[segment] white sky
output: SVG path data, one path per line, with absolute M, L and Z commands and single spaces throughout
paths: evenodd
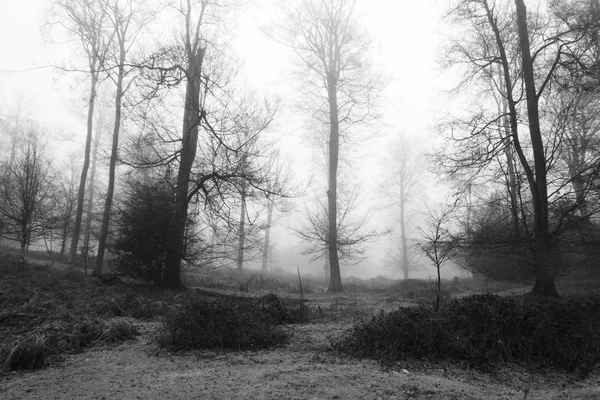
M 444 107 L 445 97 L 441 89 L 448 86 L 447 81 L 436 65 L 436 58 L 443 39 L 438 32 L 440 8 L 435 5 L 435 0 L 358 0 L 357 7 L 361 21 L 374 40 L 374 64 L 391 79 L 383 98 L 383 134 L 365 146 L 365 155 L 358 161 L 362 182 L 374 182 L 373 175 L 378 173 L 386 146 L 394 132 L 401 131 L 423 139 L 422 143 L 428 142 L 432 126 Z M 73 88 L 51 68 L 38 68 L 72 57 L 67 47 L 58 43 L 43 43 L 41 32 L 48 0 L 0 0 L 0 107 L 9 112 L 16 97 L 21 94 L 32 107 L 34 120 L 63 137 L 65 132 L 83 142 L 85 117 L 83 111 L 84 101 L 77 87 Z M 237 47 L 245 62 L 246 79 L 258 90 L 268 94 L 280 96 L 289 106 L 295 90 L 290 84 L 291 54 L 280 46 L 272 42 L 260 32 L 259 25 L 268 21 L 270 16 L 263 14 L 262 8 L 252 8 L 239 24 L 240 32 Z M 283 152 L 288 155 L 293 165 L 299 170 L 314 158 L 314 150 L 305 146 L 300 136 L 282 132 L 285 136 Z M 274 129 L 297 131 L 302 129 L 301 118 L 279 122 Z M 55 149 L 60 153 L 73 148 L 60 143 Z M 293 115 L 294 109 L 287 109 L 286 116 Z

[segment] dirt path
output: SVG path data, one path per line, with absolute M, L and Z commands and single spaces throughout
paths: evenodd
M 10 374 L 0 378 L 0 398 L 5 399 L 444 399 L 524 399 L 523 388 L 531 387 L 527 399 L 600 399 L 600 381 L 598 375 L 564 387 L 565 379 L 535 377 L 533 381 L 510 370 L 495 377 L 457 369 L 425 368 L 409 364 L 395 371 L 382 371 L 375 362 L 353 360 L 328 351 L 328 334 L 341 332 L 344 324 L 312 324 L 294 327 L 291 343 L 275 350 L 250 352 L 226 353 L 206 351 L 175 356 L 159 350 L 151 341 L 151 333 L 156 323 L 140 324 L 147 331 L 138 340 L 113 347 L 95 348 L 80 354 L 66 356 L 65 361 L 40 371 Z

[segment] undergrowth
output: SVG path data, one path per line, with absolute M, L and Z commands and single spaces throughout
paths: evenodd
M 280 326 L 284 324 L 305 321 L 304 307 L 296 310 L 291 307 L 287 306 L 275 295 L 268 295 L 261 298 L 242 300 L 221 300 L 208 301 L 200 298 L 191 300 L 180 309 L 166 317 L 163 326 L 163 332 L 159 339 L 159 345 L 174 350 L 205 349 L 220 349 L 243 350 L 266 348 L 272 347 L 286 342 L 289 334 Z
M 433 361 L 457 361 L 467 366 L 486 371 L 493 370 L 498 364 L 507 362 L 542 368 L 554 368 L 586 374 L 600 361 L 600 298 L 557 300 L 541 300 L 518 298 L 507 298 L 486 294 L 452 300 L 444 304 L 437 313 L 431 307 L 403 308 L 387 313 L 382 311 L 370 319 L 359 323 L 333 342 L 334 349 L 361 358 L 373 358 L 388 366 L 405 359 L 427 359 Z
M 128 288 L 106 287 L 93 283 L 97 281 L 71 270 L 59 271 L 43 266 L 29 266 L 21 268 L 18 261 L 8 256 L 0 264 L 0 371 L 42 368 L 63 352 L 77 352 L 86 347 L 101 343 L 113 343 L 134 338 L 138 332 L 129 318 L 151 318 L 168 313 L 173 294 L 146 293 Z

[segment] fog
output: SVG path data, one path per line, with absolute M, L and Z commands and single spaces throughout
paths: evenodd
M 206 51 L 206 91 L 202 101 L 211 101 L 213 124 L 219 122 L 220 138 L 208 119 L 192 157 L 194 181 L 207 175 L 210 161 L 217 176 L 215 164 L 235 161 L 238 169 L 252 157 L 259 161 L 246 183 L 234 182 L 237 172 L 222 181 L 232 185 L 226 190 L 215 180 L 212 187 L 199 186 L 190 194 L 194 231 L 219 252 L 218 267 L 260 269 L 268 258 L 269 269 L 326 276 L 328 252 L 324 233 L 331 186 L 333 125 L 337 131 L 335 203 L 338 216 L 338 250 L 342 276 L 431 278 L 438 272 L 421 247 L 435 214 L 450 203 L 468 208 L 461 220 L 455 219 L 444 229 L 451 231 L 471 223 L 473 202 L 491 203 L 483 198 L 498 190 L 493 172 L 450 172 L 448 137 L 476 129 L 466 122 L 478 108 L 501 109 L 481 82 L 465 84 L 469 69 L 454 59 L 455 38 L 468 30 L 444 14 L 449 11 L 435 1 L 408 2 L 359 0 L 351 10 L 353 34 L 348 36 L 357 49 L 338 78 L 340 120 L 330 124 L 323 85 L 327 84 L 309 50 L 311 35 L 306 36 L 308 45 L 302 44 L 302 22 L 293 30 L 293 9 L 279 2 L 264 0 L 225 8 L 223 16 L 209 13 L 208 34 L 199 41 Z M 0 36 L 4 55 L 0 61 L 0 94 L 3 158 L 13 154 L 8 150 L 27 129 L 40 133 L 42 146 L 56 173 L 52 181 L 77 183 L 85 148 L 90 75 L 82 45 L 54 0 L 38 0 L 4 3 L 0 7 Z M 180 165 L 181 122 L 184 118 L 184 69 L 181 64 L 165 67 L 185 50 L 173 44 L 182 37 L 180 16 L 186 11 L 159 1 L 146 4 L 148 16 L 139 26 L 128 60 L 134 60 L 139 64 L 127 64 L 126 87 L 116 170 L 115 207 L 121 210 L 129 179 L 148 180 L 149 171 L 139 167 L 143 144 L 155 156 L 153 173 L 168 175 L 173 183 Z M 102 70 L 93 132 L 100 132 L 95 172 L 94 218 L 91 227 L 91 248 L 98 248 L 103 204 L 109 183 L 116 77 L 115 68 Z M 449 278 L 469 274 L 458 266 L 458 256 L 444 264 L 441 276 Z M 268 201 L 276 205 L 269 231 L 266 213 Z M 236 255 L 235 242 L 247 240 L 247 250 Z M 110 222 L 109 242 L 114 239 L 118 223 Z M 40 250 L 48 246 L 39 238 L 30 245 Z M 149 88 L 162 73 L 152 98 Z M 267 259 L 263 247 L 268 235 L 270 248 Z M 401 270 L 403 264 L 410 265 L 409 276 Z M 406 174 L 407 183 L 399 183 L 401 174 Z

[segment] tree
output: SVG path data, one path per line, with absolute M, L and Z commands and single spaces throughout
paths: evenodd
M 468 124 L 472 128 L 468 135 L 458 139 L 456 132 L 452 132 L 453 138 L 462 143 L 465 150 L 461 156 L 454 160 L 459 168 L 467 167 L 476 172 L 481 170 L 509 145 L 514 149 L 521 170 L 529 187 L 528 194 L 534 220 L 529 229 L 525 226 L 533 250 L 536 278 L 532 293 L 538 295 L 557 296 L 553 275 L 552 245 L 548 206 L 550 201 L 557 200 L 556 192 L 549 192 L 548 172 L 552 166 L 560 145 L 558 132 L 550 130 L 543 134 L 541 126 L 540 101 L 545 102 L 544 95 L 550 91 L 557 73 L 566 57 L 566 50 L 582 39 L 584 30 L 580 29 L 578 33 L 555 18 L 553 13 L 544 14 L 540 8 L 529 17 L 523 0 L 515 0 L 512 7 L 508 2 L 485 0 L 461 0 L 449 14 L 470 25 L 471 30 L 455 43 L 457 59 L 470 67 L 467 80 L 483 79 L 493 83 L 490 90 L 496 92 L 508 105 L 502 112 L 491 117 L 483 110 L 471 119 Z M 501 130 L 489 128 L 504 124 L 507 138 L 492 138 L 491 132 Z M 524 127 L 520 122 L 526 115 L 528 135 L 524 137 L 520 132 Z M 479 100 L 483 109 L 486 104 Z
M 181 284 L 181 263 L 183 255 L 183 248 L 189 200 L 189 183 L 192 166 L 194 162 L 198 140 L 199 127 L 204 116 L 205 111 L 201 106 L 202 69 L 206 51 L 206 44 L 203 37 L 203 26 L 207 9 L 211 3 L 207 0 L 198 1 L 198 8 L 194 7 L 191 0 L 187 0 L 179 10 L 185 22 L 185 31 L 183 35 L 183 66 L 186 84 L 183 123 L 179 161 L 179 166 L 176 183 L 176 192 L 172 218 L 170 222 L 165 271 L 163 285 L 169 288 L 179 288 Z
M 106 244 L 115 184 L 115 176 L 119 145 L 119 138 L 122 120 L 122 108 L 123 98 L 131 83 L 126 84 L 125 79 L 130 70 L 126 69 L 127 56 L 138 34 L 147 21 L 147 17 L 142 9 L 141 3 L 137 3 L 132 0 L 127 0 L 125 5 L 121 5 L 119 0 L 103 0 L 102 6 L 107 12 L 113 26 L 115 38 L 112 59 L 116 73 L 110 73 L 109 76 L 113 81 L 116 87 L 115 100 L 115 114 L 109 168 L 109 179 L 105 202 L 97 254 L 93 274 L 98 275 L 102 274 Z M 133 18 L 137 15 L 138 19 Z
M 62 173 L 57 185 L 56 196 L 58 200 L 57 204 L 62 216 L 59 224 L 61 241 L 60 252 L 61 258 L 64 257 L 68 240 L 72 230 L 73 224 L 73 219 L 75 212 L 75 208 L 77 200 L 77 172 L 78 166 L 74 161 L 75 157 L 71 157 L 69 165 L 65 165 L 60 169 L 63 171 L 68 171 L 68 174 Z
M 98 86 L 101 80 L 101 75 L 104 71 L 107 53 L 110 47 L 109 45 L 112 40 L 112 35 L 107 35 L 106 28 L 108 17 L 106 10 L 99 0 L 55 0 L 53 4 L 58 18 L 57 23 L 64 27 L 80 44 L 87 58 L 87 72 L 90 79 L 87 121 L 87 130 L 84 157 L 79 186 L 76 213 L 70 252 L 70 261 L 75 262 L 77 257 L 78 245 L 82 221 L 86 183 L 90 160 L 91 145 L 93 133 L 93 118 Z
M 94 125 L 95 133 L 91 158 L 91 167 L 89 179 L 87 202 L 86 216 L 84 234 L 84 239 L 82 247 L 84 256 L 88 255 L 90 248 L 90 241 L 92 229 L 92 225 L 96 180 L 96 175 L 98 154 L 100 146 L 101 135 L 106 126 L 106 117 L 107 107 L 101 103 L 96 108 L 96 120 Z M 87 264 L 86 266 L 86 275 L 87 273 Z
M 436 300 L 435 311 L 439 309 L 441 290 L 441 267 L 452 258 L 455 249 L 458 242 L 456 236 L 452 234 L 451 229 L 452 217 L 456 207 L 456 203 L 445 205 L 439 209 L 430 210 L 427 222 L 425 228 L 421 229 L 423 237 L 417 244 L 417 248 L 434 264 L 437 273 L 436 294 Z
M 242 187 L 246 186 L 246 200 L 256 192 L 258 196 L 278 197 L 283 195 L 283 183 L 276 174 L 278 163 L 272 152 L 249 145 L 272 121 L 274 111 L 268 103 L 248 102 L 245 96 L 231 87 L 237 71 L 232 60 L 227 58 L 226 41 L 228 35 L 227 24 L 234 20 L 229 17 L 237 1 L 190 1 L 168 8 L 182 18 L 185 27 L 182 34 L 174 42 L 161 46 L 141 63 L 141 78 L 136 86 L 141 100 L 150 104 L 137 111 L 135 123 L 144 130 L 134 137 L 121 159 L 135 167 L 167 167 L 177 172 L 175 196 L 172 212 L 166 265 L 162 285 L 169 288 L 181 287 L 182 248 L 184 244 L 185 222 L 192 214 L 195 221 L 208 224 L 215 232 L 214 239 L 225 237 L 227 243 L 214 243 L 214 247 L 233 248 L 233 235 L 238 246 L 237 226 L 240 214 L 233 216 L 232 210 L 238 210 Z M 172 107 L 181 103 L 181 96 L 184 100 L 183 111 Z M 183 120 L 183 130 L 174 121 L 181 116 Z M 209 228 L 202 225 L 201 230 Z M 239 248 L 235 246 L 236 256 Z
M 26 135 L 22 146 L 17 147 L 12 161 L 5 161 L 0 164 L 0 213 L 5 225 L 1 233 L 5 238 L 17 241 L 20 245 L 22 267 L 25 265 L 25 258 L 27 250 L 32 241 L 43 236 L 47 230 L 51 229 L 55 224 L 53 212 L 53 190 L 51 172 L 51 167 L 44 155 L 44 147 L 40 144 L 38 134 L 34 131 L 29 131 Z
M 341 278 L 338 248 L 338 168 L 340 153 L 340 145 L 351 140 L 352 128 L 365 122 L 371 114 L 372 98 L 379 84 L 371 78 L 367 54 L 370 44 L 365 35 L 357 25 L 354 15 L 354 1 L 336 0 L 298 0 L 293 6 L 282 5 L 286 20 L 277 27 L 277 34 L 270 34 L 274 39 L 288 46 L 294 51 L 302 66 L 302 79 L 306 89 L 306 96 L 301 107 L 316 119 L 318 123 L 328 127 L 329 133 L 324 140 L 328 150 L 327 228 L 330 271 L 329 291 L 338 292 L 343 290 Z
M 386 168 L 388 176 L 381 190 L 393 198 L 393 205 L 397 206 L 399 210 L 399 214 L 398 223 L 400 227 L 400 240 L 399 247 L 401 259 L 400 264 L 403 274 L 404 279 L 408 279 L 410 267 L 409 256 L 409 248 L 407 234 L 407 227 L 410 221 L 411 217 L 407 215 L 409 203 L 413 200 L 419 189 L 419 185 L 423 172 L 423 166 L 418 161 L 418 156 L 410 141 L 406 138 L 404 134 L 400 133 L 399 139 L 390 149 L 389 158 L 386 163 Z

